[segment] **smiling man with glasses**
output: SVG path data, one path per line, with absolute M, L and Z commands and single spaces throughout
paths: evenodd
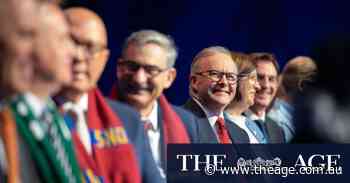
M 152 30 L 142 30 L 132 34 L 127 38 L 122 51 L 122 55 L 117 64 L 117 84 L 112 92 L 112 98 L 122 101 L 136 108 L 140 113 L 145 126 L 145 130 L 149 140 L 154 159 L 158 165 L 160 171 L 165 177 L 164 171 L 166 168 L 166 144 L 171 143 L 183 143 L 196 142 L 197 135 L 195 130 L 197 122 L 192 114 L 178 107 L 176 107 L 168 103 L 164 95 L 162 94 L 164 90 L 170 87 L 176 76 L 176 70 L 174 66 L 177 55 L 177 52 L 174 41 L 169 37 L 159 32 Z
M 238 73 L 237 66 L 233 60 L 230 51 L 223 47 L 217 46 L 205 48 L 195 56 L 191 65 L 190 86 L 190 92 L 191 98 L 185 103 L 184 108 L 192 112 L 200 119 L 199 128 L 199 141 L 202 143 L 220 143 L 224 144 L 237 143 L 248 143 L 249 139 L 246 133 L 234 123 L 228 120 L 227 119 L 223 112 L 225 108 L 232 100 L 235 97 L 238 79 Z

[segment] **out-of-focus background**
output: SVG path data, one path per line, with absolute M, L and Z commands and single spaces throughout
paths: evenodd
M 87 7 L 95 11 L 102 17 L 106 24 L 109 38 L 109 47 L 111 51 L 111 56 L 100 82 L 100 87 L 106 95 L 115 79 L 114 77 L 116 61 L 119 56 L 123 41 L 131 32 L 143 29 L 154 29 L 170 35 L 174 38 L 179 50 L 179 55 L 176 65 L 178 76 L 172 87 L 165 92 L 170 101 L 175 104 L 183 104 L 188 97 L 188 77 L 191 61 L 195 54 L 203 48 L 214 45 L 221 45 L 233 50 L 247 52 L 271 52 L 277 55 L 281 67 L 291 58 L 297 55 L 312 55 L 313 48 L 321 41 L 331 36 L 344 34 L 350 31 L 350 24 L 348 18 L 350 1 L 330 0 L 323 1 L 317 0 L 271 0 L 267 1 L 257 0 L 219 0 L 215 1 L 193 0 L 65 0 L 65 6 L 78 5 Z

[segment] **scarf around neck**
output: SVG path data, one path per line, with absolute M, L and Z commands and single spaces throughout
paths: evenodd
M 162 111 L 163 119 L 162 118 L 163 126 L 163 132 L 165 144 L 186 144 L 190 143 L 190 140 L 185 127 L 181 119 L 173 109 L 169 102 L 167 101 L 166 97 L 162 94 L 159 98 L 159 104 Z M 117 87 L 113 86 L 110 96 L 110 98 L 115 99 L 113 100 L 118 100 Z
M 123 183 L 140 183 L 141 181 L 140 171 L 134 149 L 131 144 L 130 144 L 125 130 L 120 119 L 114 111 L 109 107 L 104 98 L 98 89 L 91 89 L 88 93 L 87 125 L 89 129 L 90 139 L 92 147 L 92 154 L 90 155 L 85 149 L 75 130 L 71 128 L 72 135 L 74 140 L 76 152 L 79 164 L 84 173 L 84 177 L 87 182 Z M 66 121 L 70 119 L 66 117 Z

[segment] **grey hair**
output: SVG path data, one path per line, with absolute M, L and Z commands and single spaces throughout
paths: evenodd
M 213 46 L 205 48 L 198 53 L 194 58 L 191 64 L 191 71 L 190 75 L 192 76 L 197 72 L 198 68 L 198 60 L 200 60 L 202 58 L 211 56 L 215 54 L 220 53 L 228 55 L 231 57 L 231 51 L 228 49 L 222 46 Z M 193 97 L 197 97 L 196 93 L 193 89 L 192 87 L 192 83 L 190 81 L 189 88 L 189 95 Z M 234 62 L 233 60 L 232 62 Z
M 126 48 L 131 44 L 136 44 L 137 46 L 141 46 L 141 47 L 147 44 L 152 43 L 157 45 L 165 49 L 167 53 L 167 64 L 168 68 L 174 67 L 176 59 L 177 59 L 178 53 L 174 40 L 169 36 L 154 30 L 141 30 L 131 34 L 125 41 L 123 46 L 122 53 L 124 56 Z
M 220 53 L 225 54 L 231 56 L 231 54 L 230 50 L 222 46 L 210 46 L 212 47 L 205 48 L 198 53 L 194 58 L 191 65 L 191 75 L 195 73 L 197 70 L 198 69 L 197 62 L 199 60 L 202 58 L 211 56 L 217 53 Z

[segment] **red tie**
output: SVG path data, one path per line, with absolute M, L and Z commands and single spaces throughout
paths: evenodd
M 226 128 L 224 119 L 221 117 L 219 117 L 216 122 L 217 129 L 217 133 L 221 144 L 231 144 L 232 142 L 229 135 L 227 128 Z
M 147 135 L 147 132 L 151 130 L 154 131 L 155 130 L 152 123 L 148 120 L 143 121 L 144 123 L 144 129 Z

